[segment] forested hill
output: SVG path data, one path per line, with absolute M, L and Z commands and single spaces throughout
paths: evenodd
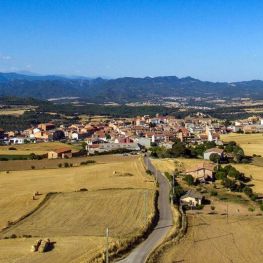
M 176 96 L 207 97 L 211 96 L 224 97 L 247 97 L 263 99 L 263 81 L 257 80 L 230 83 L 224 82 L 215 82 L 203 81 L 189 77 L 181 78 L 174 76 L 136 78 L 128 77 L 113 79 L 106 79 L 100 78 L 92 79 L 81 77 L 76 77 L 72 78 L 60 76 L 39 76 L 25 75 L 14 73 L 0 73 L 0 96 L 12 96 L 31 97 L 41 99 L 45 99 L 61 97 L 77 97 L 86 98 L 98 102 L 107 102 L 112 101 L 122 103 L 136 101 L 144 101 L 147 99 Z

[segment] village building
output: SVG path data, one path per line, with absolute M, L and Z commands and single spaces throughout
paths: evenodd
M 183 206 L 186 205 L 190 207 L 196 207 L 198 205 L 202 205 L 203 199 L 204 201 L 204 196 L 192 190 L 189 190 L 185 195 L 181 196 L 180 200 L 180 204 Z
M 203 162 L 192 168 L 186 170 L 185 173 L 185 174 L 189 174 L 193 176 L 194 179 L 199 181 L 200 182 L 204 182 L 208 180 L 212 180 L 213 178 L 213 177 L 215 166 L 214 164 L 205 162 Z
M 63 158 L 61 159 L 67 158 L 71 158 L 72 156 L 72 150 L 69 148 L 61 148 L 53 151 L 49 151 L 48 154 L 48 159 L 54 159 Z

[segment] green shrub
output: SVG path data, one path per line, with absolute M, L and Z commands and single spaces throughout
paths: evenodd
M 211 190 L 210 193 L 211 196 L 217 196 L 218 194 L 218 192 L 214 190 Z

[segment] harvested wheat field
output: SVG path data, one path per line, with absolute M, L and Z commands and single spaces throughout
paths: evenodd
M 153 178 L 146 175 L 142 157 L 122 157 L 106 156 L 104 162 L 104 156 L 95 158 L 98 163 L 79 167 L 54 169 L 15 171 L 9 173 L 1 172 L 0 175 L 0 229 L 6 226 L 7 221 L 14 221 L 30 211 L 40 203 L 48 192 L 72 192 L 84 187 L 90 191 L 99 189 L 122 188 L 144 188 L 153 189 L 154 185 Z M 41 194 L 33 200 L 32 195 L 37 191 Z
M 101 190 L 88 192 L 59 193 L 51 195 L 47 201 L 33 214 L 0 234 L 1 238 L 15 234 L 18 236 L 29 235 L 36 237 L 49 236 L 49 237 L 68 236 L 104 236 L 106 227 L 110 227 L 111 237 L 118 237 L 127 238 L 141 233 L 144 226 L 144 201 L 145 189 L 124 189 L 122 190 Z M 154 190 L 147 190 L 148 199 L 147 206 L 150 217 L 154 210 L 152 199 L 153 200 Z
M 163 159 L 152 159 L 152 162 L 155 167 L 162 172 L 167 172 L 171 173 L 175 171 L 176 168 L 179 171 L 184 171 L 187 169 L 194 167 L 199 164 L 204 162 L 208 162 L 210 161 L 205 161 L 201 159 L 195 159 L 177 158 L 167 158 Z
M 34 153 L 40 155 L 45 154 L 49 151 L 52 151 L 61 148 L 66 148 L 64 147 L 71 148 L 73 152 L 74 151 L 77 151 L 81 148 L 77 145 L 71 145 L 59 142 L 44 142 L 40 143 L 34 143 L 17 145 L 5 146 L 0 146 L 0 155 L 29 155 L 30 153 Z M 17 150 L 10 150 L 10 148 L 14 148 Z
M 259 134 L 241 134 L 231 133 L 229 134 L 224 134 L 220 136 L 221 140 L 222 140 L 226 142 L 230 141 L 234 141 L 241 146 L 244 150 L 246 155 L 250 155 L 252 156 L 254 154 L 263 156 L 263 134 L 257 133 Z
M 147 175 L 145 169 L 142 157 L 136 156 L 100 156 L 95 158 L 97 163 L 84 166 L 56 169 L 13 171 L 9 173 L 0 172 L 0 228 L 7 226 L 7 221 L 15 222 L 0 232 L 0 262 L 89 262 L 95 256 L 102 252 L 105 229 L 109 226 L 111 245 L 121 242 L 128 242 L 141 235 L 145 228 L 145 195 L 147 195 L 146 199 L 148 223 L 154 212 L 154 198 L 155 186 L 152 176 Z M 43 254 L 30 252 L 31 245 L 37 237 L 42 238 L 47 237 L 56 242 L 55 247 L 52 251 Z M 2 239 L 13 235 L 17 235 L 16 239 Z M 32 236 L 34 238 L 22 238 L 26 235 Z M 32 198 L 36 190 L 39 195 Z
M 236 164 L 232 166 L 234 166 L 241 172 L 242 172 L 247 176 L 252 178 L 251 182 L 253 185 L 253 189 L 256 193 L 263 194 L 263 168 L 259 166 L 256 166 L 252 164 Z
M 231 262 L 242 263 L 258 263 L 263 261 L 263 222 L 262 217 L 253 216 L 229 216 L 228 222 L 227 224 L 226 216 L 220 215 L 197 214 L 193 215 L 188 215 L 188 227 L 187 234 L 176 244 L 164 251 L 164 252 L 156 262 L 171 263 L 177 262 L 210 263 L 227 263 Z
M 100 237 L 73 236 L 69 237 L 57 237 L 52 239 L 53 242 L 55 242 L 54 249 L 47 253 L 34 253 L 30 251 L 31 246 L 38 238 L 26 238 L 8 239 L 0 240 L 0 262 L 3 263 L 11 262 L 22 263 L 44 263 L 49 262 L 60 263 L 69 262 L 71 263 L 88 262 L 92 261 L 97 255 L 105 250 L 105 238 Z

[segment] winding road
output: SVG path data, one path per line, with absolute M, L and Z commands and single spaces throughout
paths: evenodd
M 145 240 L 133 250 L 131 252 L 128 256 L 119 262 L 124 263 L 144 263 L 149 255 L 156 247 L 158 245 L 162 242 L 172 225 L 172 214 L 169 199 L 170 185 L 168 181 L 162 174 L 162 173 L 155 168 L 148 157 L 144 157 L 144 159 L 146 166 L 155 175 L 157 180 L 159 184 L 159 195 L 158 202 L 159 216 L 159 220 L 157 225 L 147 239 Z

